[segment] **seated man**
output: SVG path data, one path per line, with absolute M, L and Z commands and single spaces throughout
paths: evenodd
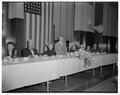
M 28 40 L 27 43 L 27 48 L 23 49 L 21 52 L 21 56 L 23 57 L 27 57 L 31 55 L 38 55 L 37 49 L 34 48 L 34 45 L 32 40 Z

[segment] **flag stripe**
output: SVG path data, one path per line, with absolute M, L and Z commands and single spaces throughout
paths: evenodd
M 52 9 L 51 14 L 51 35 L 50 38 L 51 36 L 51 41 L 54 41 L 55 39 L 55 25 L 53 25 L 53 21 L 54 9 L 54 3 L 51 4 L 52 8 L 51 11 Z
M 50 42 L 49 40 L 49 36 L 50 32 L 49 34 L 50 30 L 49 28 L 50 26 L 50 18 L 49 20 L 50 16 L 50 3 L 48 3 L 48 33 L 47 38 L 48 36 L 48 42 Z
M 46 14 L 45 12 L 46 16 L 46 19 L 45 17 L 46 23 L 45 21 L 46 25 L 44 26 L 46 26 L 45 30 L 46 28 L 45 37 L 45 43 L 48 43 L 48 3 L 46 3 Z
M 37 17 L 36 22 L 36 47 L 38 51 L 39 49 L 39 40 L 40 34 L 39 36 L 40 28 L 40 16 L 38 14 L 37 16 L 36 19 Z
M 44 3 L 42 2 L 41 6 L 42 4 L 42 9 L 41 22 L 41 49 L 40 47 L 41 54 L 43 51 L 43 45 L 44 33 Z
M 32 14 L 30 14 L 30 21 L 29 25 L 30 23 L 29 30 L 29 39 L 32 39 Z
M 36 15 L 32 14 L 32 24 L 31 29 L 32 27 L 31 31 L 32 29 L 32 38 L 33 42 L 35 42 L 34 38 L 35 32 L 35 16 Z
M 42 52 L 40 51 L 41 49 L 40 50 L 41 46 L 41 16 L 39 16 L 39 22 L 40 24 L 38 26 L 40 27 L 39 30 L 39 40 L 38 38 L 39 46 L 39 52 Z
M 49 10 L 50 8 L 49 12 L 50 10 L 49 16 L 50 14 L 49 19 L 49 42 L 51 42 L 51 36 L 52 30 L 51 32 L 52 26 L 52 3 L 50 3 L 49 8 L 50 6 Z
M 35 43 L 35 47 L 36 49 L 37 39 L 36 41 L 37 37 L 37 15 L 35 15 L 35 33 L 34 37 Z
M 45 2 L 44 9 L 44 23 L 45 21 L 44 26 L 44 32 L 43 45 L 43 53 L 45 49 L 46 40 L 45 42 L 46 32 L 46 4 Z
M 23 45 L 25 49 L 26 45 L 26 40 L 27 42 L 26 35 L 26 13 L 24 13 L 24 33 L 23 34 L 24 38 L 23 43 L 25 45 Z
M 29 33 L 30 27 L 29 29 L 30 23 L 30 14 L 29 13 L 25 13 L 26 15 L 26 43 L 29 38 Z

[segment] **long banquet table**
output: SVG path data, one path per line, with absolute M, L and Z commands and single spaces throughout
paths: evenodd
M 8 91 L 19 88 L 23 87 L 40 83 L 45 82 L 47 82 L 47 91 L 49 91 L 49 81 L 57 79 L 61 77 L 62 76 L 66 76 L 80 72 L 85 70 L 92 69 L 102 66 L 117 63 L 118 61 L 118 55 L 116 54 L 103 54 L 101 55 L 96 55 L 92 57 L 92 62 L 91 66 L 85 67 L 84 66 L 84 61 L 79 59 L 80 58 L 74 57 L 66 57 L 62 58 L 50 57 L 37 58 L 33 61 L 22 62 L 18 62 L 14 64 L 3 64 L 2 67 L 2 91 Z

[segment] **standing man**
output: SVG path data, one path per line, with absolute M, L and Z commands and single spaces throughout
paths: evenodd
M 67 49 L 65 41 L 62 35 L 61 37 L 60 35 L 59 40 L 55 45 L 55 50 L 57 55 L 66 55 L 67 51 Z

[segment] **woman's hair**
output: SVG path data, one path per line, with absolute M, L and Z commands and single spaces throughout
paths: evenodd
M 86 48 L 87 51 L 88 47 L 91 48 L 90 45 L 87 45 Z
M 30 40 L 27 40 L 27 48 L 29 48 L 30 41 L 32 41 L 32 39 L 28 39 Z
M 75 43 L 72 47 L 72 49 L 75 45 L 75 49 L 77 49 L 77 45 Z
M 47 46 L 49 51 L 49 45 L 52 44 L 54 50 L 54 44 L 51 42 L 49 42 Z
M 73 47 L 75 47 L 75 52 L 77 50 L 77 46 L 78 45 L 74 44 L 70 47 L 70 51 L 74 51 Z
M 29 39 L 27 42 L 27 48 L 29 48 Z
M 14 46 L 12 47 L 15 47 L 15 43 L 13 42 L 9 42 L 8 41 L 7 46 L 10 44 Z
M 49 50 L 49 44 L 51 43 L 47 43 L 46 45 L 45 43 L 45 48 L 48 49 L 44 51 L 47 51 Z
M 61 37 L 63 37 L 63 35 L 59 35 L 59 39 Z

